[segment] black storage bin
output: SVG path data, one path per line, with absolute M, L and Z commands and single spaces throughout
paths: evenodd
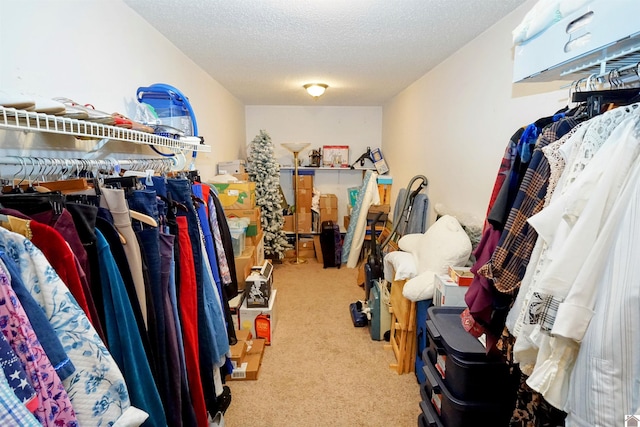
M 513 411 L 511 403 L 507 401 L 499 403 L 479 401 L 461 400 L 454 397 L 444 384 L 433 365 L 429 363 L 425 363 L 424 369 L 427 379 L 423 386 L 424 392 L 429 398 L 430 405 L 434 407 L 439 416 L 439 420 L 443 427 L 469 427 L 479 425 L 489 425 L 493 427 L 508 426 Z M 425 406 L 421 402 L 421 407 Z
M 423 400 L 420 404 L 421 411 L 423 412 L 419 415 L 418 424 L 419 427 L 444 427 L 440 421 L 436 412 L 431 403 Z
M 442 380 L 453 397 L 460 400 L 478 400 L 496 402 L 512 399 L 515 394 L 514 383 L 509 367 L 503 357 L 497 354 L 487 355 L 485 347 L 464 329 L 461 322 L 460 315 L 464 307 L 430 307 L 427 324 L 428 345 L 423 352 L 422 356 L 425 363 L 429 362 L 436 368 L 436 374 Z

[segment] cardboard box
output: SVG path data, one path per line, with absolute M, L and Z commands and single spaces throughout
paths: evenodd
M 315 258 L 316 254 L 315 255 L 314 243 L 313 238 L 300 238 L 298 243 L 299 257 L 304 258 Z
M 264 232 L 262 231 L 258 234 L 260 235 L 248 237 L 246 239 L 246 246 L 252 246 L 256 247 L 263 243 L 264 239 Z
M 246 341 L 242 340 L 238 340 L 235 344 L 230 346 L 231 362 L 234 369 L 241 365 L 244 360 L 247 350 L 248 346 Z
M 218 174 L 222 175 L 225 174 L 233 175 L 234 174 L 241 174 L 245 173 L 245 160 L 234 160 L 232 161 L 218 162 Z
M 253 339 L 247 342 L 248 348 L 243 361 L 238 367 L 233 370 L 232 374 L 227 376 L 227 380 L 257 380 L 259 375 L 260 370 L 265 348 L 265 339 Z
M 447 275 L 436 274 L 434 279 L 435 285 L 433 301 L 434 306 L 447 306 L 466 307 L 466 303 L 464 299 L 466 293 L 469 288 L 468 286 L 460 286 L 457 284 Z
M 248 181 L 250 180 L 249 175 L 248 173 L 240 173 L 231 175 L 240 181 Z
M 456 266 L 449 266 L 448 270 L 449 272 L 449 276 L 454 282 L 460 286 L 470 286 L 474 278 L 474 274 L 470 272 L 470 267 Z
M 236 337 L 238 341 L 249 341 L 253 339 L 253 334 L 252 336 L 251 331 L 247 330 L 238 329 L 234 332 L 236 333 Z
M 313 236 L 314 244 L 315 255 L 318 263 L 323 263 L 323 257 L 321 245 L 320 240 L 320 235 L 315 235 Z
M 251 308 L 247 307 L 246 300 L 243 302 L 239 312 L 239 318 L 241 329 L 251 331 L 252 335 L 257 338 L 265 338 L 265 345 L 271 345 L 274 333 L 277 323 L 277 289 L 273 289 L 270 296 L 269 307 L 263 308 Z
M 250 275 L 252 266 L 255 265 L 255 247 L 251 246 L 246 246 L 243 252 L 240 256 L 234 258 L 235 265 L 236 269 L 236 273 L 238 284 L 238 290 L 241 291 L 245 289 L 245 279 Z
M 320 224 L 325 221 L 332 221 L 337 224 L 338 220 L 338 200 L 336 194 L 321 194 L 319 198 Z
M 284 216 L 284 221 L 283 230 L 285 231 L 294 232 L 294 216 L 292 215 L 288 215 Z
M 301 188 L 303 189 L 298 189 L 296 200 L 296 206 L 297 212 L 304 213 L 311 213 L 312 202 L 313 190 L 311 189 Z
M 246 330 L 235 329 L 236 339 L 237 337 L 237 343 L 230 346 L 231 360 L 234 368 L 241 365 L 250 347 L 250 342 L 252 338 L 251 332 Z
M 313 190 L 313 175 L 302 175 L 298 174 L 298 190 L 303 189 Z M 295 174 L 292 179 L 292 188 L 295 190 L 296 179 Z
M 298 220 L 298 232 L 301 233 L 310 233 L 312 230 L 312 216 L 311 212 L 307 213 L 299 213 L 297 214 Z
M 261 212 L 260 207 L 255 207 L 252 209 L 235 209 L 225 208 L 224 210 L 226 218 L 248 218 L 250 222 L 245 232 L 246 237 L 251 237 L 256 236 L 260 234 L 262 230 L 261 219 Z
M 255 182 L 230 182 L 228 183 L 212 183 L 212 185 L 216 187 L 220 202 L 224 209 L 253 209 L 255 206 Z
M 334 194 L 321 194 L 319 198 L 319 207 L 320 209 L 324 208 L 337 209 L 338 207 L 338 203 L 337 196 Z
M 250 245 L 255 247 L 255 254 L 254 252 L 255 260 L 255 265 L 262 265 L 265 259 L 264 248 L 264 234 L 262 231 L 259 236 L 255 236 L 248 239 Z
M 342 167 L 346 168 L 350 167 L 349 158 L 349 146 L 339 145 L 324 145 L 323 148 L 322 158 L 323 166 L 328 167 Z
M 335 223 L 339 222 L 338 221 L 338 212 L 337 208 L 320 208 L 320 223 L 321 223 L 325 221 L 332 221 Z

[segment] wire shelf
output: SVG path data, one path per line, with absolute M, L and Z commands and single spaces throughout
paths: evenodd
M 171 138 L 134 130 L 113 126 L 85 120 L 81 120 L 10 108 L 0 107 L 0 129 L 20 130 L 22 131 L 52 133 L 73 136 L 80 139 L 115 140 L 145 145 L 149 145 L 182 151 L 210 152 L 212 147 L 184 138 Z

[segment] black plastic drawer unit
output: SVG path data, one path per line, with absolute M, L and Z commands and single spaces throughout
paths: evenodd
M 508 402 L 494 402 L 462 400 L 455 398 L 443 383 L 432 364 L 425 364 L 424 369 L 427 379 L 423 386 L 424 394 L 429 397 L 429 402 L 433 407 L 438 415 L 438 421 L 445 427 L 470 427 L 476 425 L 490 425 L 495 427 L 504 426 L 508 426 L 512 411 L 511 406 Z
M 422 411 L 418 418 L 418 427 L 444 427 L 440 420 L 434 407 L 430 403 L 426 401 L 420 402 L 420 407 Z
M 461 400 L 503 401 L 510 398 L 514 395 L 513 382 L 508 365 L 500 355 L 487 355 L 486 350 L 479 340 L 471 335 L 463 328 L 460 317 L 463 308 L 457 307 L 430 307 L 429 312 L 429 319 L 427 323 L 427 335 L 428 345 L 422 355 L 425 363 L 429 362 L 437 369 L 437 374 L 454 397 Z

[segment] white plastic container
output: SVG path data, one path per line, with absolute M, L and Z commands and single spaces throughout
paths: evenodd
M 232 244 L 235 258 L 236 257 L 240 256 L 243 252 L 245 248 L 246 225 L 237 224 L 235 226 L 229 223 L 229 227 L 232 240 Z

